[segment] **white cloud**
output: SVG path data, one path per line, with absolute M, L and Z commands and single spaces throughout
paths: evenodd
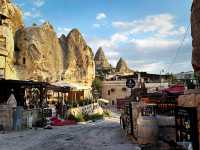
M 169 14 L 161 14 L 155 15 L 147 16 L 141 19 L 128 22 L 121 21 L 113 22 L 112 25 L 116 30 L 116 33 L 112 34 L 109 38 L 91 38 L 88 42 L 91 47 L 95 50 L 101 45 L 105 51 L 105 53 L 109 59 L 109 61 L 114 67 L 119 59 L 119 57 L 123 57 L 127 62 L 129 66 L 134 70 L 145 71 L 152 73 L 159 73 L 163 69 L 167 69 L 173 58 L 179 46 L 184 34 L 187 32 L 184 26 L 178 25 L 176 23 L 175 17 Z M 170 71 L 179 72 L 185 70 L 190 70 L 191 66 L 190 60 L 191 54 L 189 51 L 191 50 L 191 38 L 186 37 L 182 49 L 181 47 L 181 52 L 176 59 L 174 63 L 173 67 Z
M 31 12 L 24 12 L 24 16 L 27 17 L 32 17 L 32 16 Z
M 100 46 L 110 50 L 113 50 L 118 47 L 119 44 L 122 43 L 126 42 L 128 39 L 128 37 L 122 34 L 116 33 L 114 34 L 109 38 L 108 39 L 104 38 L 93 38 L 88 40 L 89 45 L 94 49 L 98 49 Z
M 44 23 L 46 21 L 43 19 L 39 19 L 40 24 L 41 23 Z
M 100 13 L 96 15 L 96 20 L 101 20 L 106 18 L 107 17 L 105 13 Z
M 42 6 L 45 4 L 45 0 L 31 0 L 33 4 L 37 7 L 41 7 Z
M 132 69 L 140 71 L 142 71 L 150 73 L 155 73 L 160 74 L 160 71 L 163 70 L 165 71 L 161 74 L 164 74 L 172 72 L 177 73 L 183 71 L 187 71 L 192 70 L 192 66 L 190 62 L 191 61 L 187 61 L 176 63 L 172 66 L 174 67 L 170 69 L 168 68 L 169 66 L 166 62 L 162 61 L 152 62 L 147 63 L 149 62 L 142 63 L 142 62 L 138 64 L 134 62 L 128 61 L 127 61 L 130 66 L 132 66 Z
M 42 16 L 41 12 L 39 11 L 26 11 L 25 13 L 24 11 L 24 16 L 26 19 L 29 18 L 38 18 Z
M 128 37 L 124 35 L 119 33 L 115 33 L 115 34 L 111 36 L 111 42 L 110 40 L 111 43 L 116 44 L 120 42 L 126 42 L 128 39 Z
M 177 28 L 175 24 L 175 17 L 169 14 L 161 14 L 157 15 L 153 15 L 145 17 L 144 19 L 134 20 L 130 22 L 118 21 L 113 22 L 112 25 L 114 27 L 124 32 L 129 35 L 132 34 L 139 33 L 143 33 L 152 32 L 161 36 L 177 35 L 186 33 L 185 32 L 185 28 L 182 26 Z
M 14 0 L 14 4 L 15 2 L 17 6 L 21 8 L 25 6 L 25 3 L 16 3 Z
M 62 27 L 58 27 L 57 30 L 57 35 L 59 38 L 62 34 L 67 35 L 68 35 L 68 33 L 72 30 L 70 28 Z
M 164 39 L 151 37 L 151 38 L 138 39 L 134 39 L 129 42 L 138 48 L 140 49 L 138 50 L 145 51 L 143 50 L 148 49 L 159 50 L 164 48 L 177 47 L 179 43 L 179 41 L 178 40 L 174 40 Z
M 145 71 L 151 73 L 156 73 L 154 72 L 158 73 L 165 68 L 166 68 L 166 64 L 165 64 L 161 62 L 157 62 L 155 63 L 145 64 L 143 65 L 139 68 L 138 69 L 142 70 L 140 71 Z
M 96 28 L 100 28 L 102 26 L 100 24 L 96 23 L 92 25 L 94 26 L 92 27 Z

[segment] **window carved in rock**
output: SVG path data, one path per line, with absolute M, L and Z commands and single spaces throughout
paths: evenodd
M 110 90 L 108 90 L 108 95 L 110 95 Z
M 127 89 L 124 87 L 123 86 L 122 91 L 126 92 Z
M 3 23 L 2 20 L 2 16 L 0 14 L 0 25 L 4 24 Z
M 6 52 L 6 37 L 0 36 L 0 50 L 5 50 Z
M 4 68 L 0 68 L 0 79 L 5 78 L 4 73 L 5 75 L 5 69 Z
M 23 57 L 23 65 L 27 64 L 26 63 L 26 59 L 27 58 Z
M 115 89 L 113 88 L 111 88 L 111 92 L 115 92 Z

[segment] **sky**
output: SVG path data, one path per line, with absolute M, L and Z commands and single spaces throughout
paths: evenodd
M 150 73 L 175 73 L 192 70 L 191 60 L 192 48 L 190 24 L 191 6 L 193 0 L 12 0 L 23 10 L 24 21 L 26 26 L 30 26 L 34 23 L 39 25 L 48 20 L 53 25 L 58 37 L 62 34 L 67 35 L 71 29 L 78 28 L 82 34 L 88 45 L 92 48 L 94 53 L 97 51 L 98 47 L 103 47 L 105 53 L 108 58 L 110 63 L 115 67 L 118 60 L 121 56 L 125 60 L 131 69 L 139 71 L 146 71 Z

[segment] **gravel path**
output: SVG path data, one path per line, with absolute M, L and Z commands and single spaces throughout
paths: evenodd
M 51 130 L 47 130 L 41 129 L 33 130 L 35 129 L 19 132 L 15 132 L 7 134 L 0 134 L 0 150 L 141 150 L 137 145 L 135 145 L 124 136 L 119 125 L 119 118 L 116 114 L 113 117 L 93 123 L 89 123 L 72 126 L 55 127 Z

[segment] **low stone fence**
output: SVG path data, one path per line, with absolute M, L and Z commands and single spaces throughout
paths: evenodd
M 68 110 L 69 115 L 70 114 L 74 114 L 72 115 L 76 116 L 81 113 L 90 115 L 93 114 L 98 114 L 96 113 L 101 114 L 103 113 L 103 110 L 98 103 L 94 103 L 92 104 L 91 104 L 75 108 L 72 108 Z
M 196 128 L 197 126 L 197 131 L 196 131 L 197 133 L 195 134 L 196 138 L 194 138 L 198 140 L 198 141 L 196 145 L 200 145 L 200 89 L 192 89 L 194 90 L 189 90 L 184 92 L 186 93 L 178 98 L 178 106 L 188 108 L 195 108 L 197 112 L 196 112 L 197 114 L 195 115 L 197 115 L 194 120 L 198 121 L 196 125 L 193 121 L 191 124 L 192 128 Z M 195 116 L 194 113 L 193 115 Z
M 15 109 L 14 109 L 7 105 L 0 105 L 0 131 L 3 130 L 9 131 L 14 130 L 19 130 L 27 128 L 32 128 L 32 125 L 36 125 L 36 123 L 41 117 L 40 112 L 42 111 L 39 109 L 24 110 L 23 107 L 18 107 Z

